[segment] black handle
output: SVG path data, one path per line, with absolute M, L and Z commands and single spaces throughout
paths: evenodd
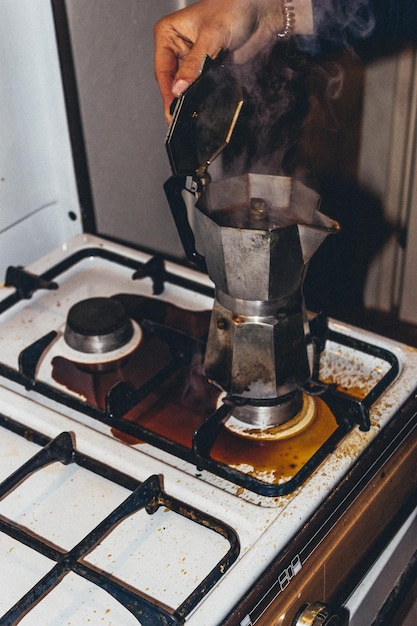
M 172 215 L 174 219 L 186 257 L 191 262 L 195 264 L 203 271 L 207 271 L 205 259 L 202 255 L 197 252 L 195 246 L 195 237 L 189 222 L 187 212 L 187 208 L 183 198 L 182 193 L 185 188 L 185 177 L 181 177 L 171 176 L 164 184 L 164 189 Z

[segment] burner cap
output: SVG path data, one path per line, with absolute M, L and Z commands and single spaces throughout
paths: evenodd
M 84 353 L 94 353 L 101 354 L 119 349 L 129 342 L 133 334 L 133 327 L 125 308 L 120 302 L 107 297 L 93 297 L 81 301 L 72 306 L 68 312 L 64 336 L 66 342 L 71 348 Z

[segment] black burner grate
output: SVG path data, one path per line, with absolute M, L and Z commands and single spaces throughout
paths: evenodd
M 257 494 L 269 497 L 277 497 L 291 493 L 310 475 L 350 429 L 357 424 L 361 430 L 370 430 L 369 409 L 398 375 L 399 365 L 396 356 L 383 348 L 329 329 L 324 316 L 318 316 L 311 323 L 311 341 L 317 345 L 317 373 L 303 391 L 309 394 L 319 395 L 332 411 L 337 422 L 337 429 L 293 478 L 281 484 L 270 484 L 215 460 L 209 454 L 221 428 L 231 412 L 230 407 L 222 407 L 216 411 L 197 429 L 190 447 L 178 443 L 138 423 L 125 419 L 126 414 L 176 372 L 190 364 L 194 354 L 204 352 L 204 341 L 151 319 L 137 319 L 146 333 L 154 334 L 169 346 L 172 359 L 142 385 L 134 389 L 124 382 L 119 382 L 107 392 L 105 409 L 97 408 L 35 378 L 37 365 L 48 345 L 54 340 L 56 333 L 52 331 L 23 350 L 19 356 L 18 370 L 0 363 L 0 374 L 63 405 L 94 418 L 116 430 L 152 445 L 194 465 L 199 469 L 206 469 L 216 475 Z M 384 360 L 390 366 L 387 372 L 363 400 L 357 400 L 329 385 L 324 385 L 317 379 L 321 353 L 328 339 L 358 352 Z M 169 283 L 207 295 L 212 295 L 211 290 L 199 284 L 166 272 L 160 256 L 145 265 L 101 248 L 88 248 L 72 255 L 40 276 L 42 281 L 50 281 L 89 256 L 97 256 L 135 270 L 132 278 L 138 279 L 151 275 L 159 293 L 164 284 Z M 18 288 L 16 292 L 0 304 L 0 313 L 14 305 L 21 297 Z M 123 294 L 114 297 L 123 299 Z
M 65 464 L 74 463 L 129 489 L 133 492 L 76 545 L 68 552 L 52 546 L 45 540 L 32 534 L 22 527 L 0 516 L 0 531 L 50 559 L 56 563 L 48 573 L 9 610 L 0 619 L 0 624 L 12 624 L 18 621 L 48 593 L 55 588 L 67 573 L 72 572 L 103 589 L 130 611 L 143 626 L 172 625 L 182 624 L 191 611 L 199 604 L 207 592 L 216 584 L 237 558 L 240 551 L 239 540 L 232 528 L 220 521 L 166 494 L 162 487 L 160 477 L 153 475 L 142 483 L 106 465 L 79 453 L 74 446 L 71 434 L 64 432 L 51 441 L 44 436 L 0 415 L 0 425 L 9 429 L 44 447 L 0 484 L 0 499 L 4 497 L 36 471 L 55 461 Z M 206 577 L 178 607 L 171 610 L 150 599 L 139 591 L 132 591 L 130 586 L 88 565 L 83 559 L 121 521 L 141 509 L 151 515 L 163 507 L 219 534 L 227 540 L 230 546 L 229 550 Z

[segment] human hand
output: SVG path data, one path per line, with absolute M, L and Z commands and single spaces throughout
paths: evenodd
M 282 31 L 284 22 L 283 11 L 281 2 L 268 0 L 202 0 L 163 18 L 154 26 L 155 44 L 155 74 L 163 100 L 165 116 L 169 124 L 171 118 L 169 110 L 173 98 L 178 97 L 199 75 L 206 55 L 214 57 L 219 50 L 223 49 L 233 53 L 233 60 L 237 63 L 243 63 L 276 40 L 277 33 Z

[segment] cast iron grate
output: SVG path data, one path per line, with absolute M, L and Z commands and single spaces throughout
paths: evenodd
M 304 391 L 313 395 L 318 395 L 331 409 L 338 425 L 336 430 L 310 458 L 293 477 L 280 484 L 270 484 L 240 471 L 212 458 L 210 452 L 224 424 L 233 412 L 234 407 L 233 398 L 218 409 L 195 433 L 193 441 L 194 458 L 199 469 L 206 469 L 246 489 L 267 497 L 277 497 L 291 493 L 303 483 L 329 454 L 333 452 L 338 442 L 357 424 L 362 431 L 369 431 L 370 425 L 369 411 L 372 405 L 397 376 L 399 371 L 399 362 L 394 354 L 375 345 L 332 331 L 326 327 L 323 337 L 315 338 L 321 343 L 326 338 L 336 343 L 384 360 L 390 365 L 387 372 L 362 400 L 354 398 L 346 393 L 335 389 L 334 385 L 321 384 L 318 378 L 318 365 L 316 374 L 317 379 L 310 382 Z
M 55 588 L 67 573 L 72 572 L 103 589 L 130 611 L 143 626 L 172 625 L 183 624 L 187 616 L 201 601 L 205 595 L 220 579 L 238 557 L 240 550 L 239 540 L 233 529 L 219 520 L 196 509 L 168 495 L 163 491 L 160 476 L 152 475 L 142 483 L 98 461 L 79 453 L 74 446 L 71 435 L 65 431 L 50 441 L 44 436 L 0 415 L 0 425 L 9 429 L 44 447 L 0 484 L 0 499 L 5 497 L 34 472 L 56 461 L 66 465 L 74 463 L 129 489 L 133 492 L 76 545 L 68 551 L 54 547 L 41 537 L 33 535 L 24 528 L 0 516 L 0 531 L 54 561 L 55 565 L 12 607 L 0 619 L 0 624 L 8 625 L 15 623 L 34 607 L 48 593 Z M 156 512 L 161 506 L 219 534 L 227 540 L 230 547 L 217 564 L 185 600 L 175 609 L 166 608 L 121 581 L 112 579 L 107 573 L 101 573 L 82 559 L 121 521 L 143 508 L 150 515 Z
M 153 333 L 166 342 L 171 351 L 172 359 L 140 387 L 134 389 L 122 381 L 112 387 L 106 395 L 106 408 L 101 410 L 35 378 L 37 365 L 45 349 L 56 338 L 56 332 L 52 331 L 23 350 L 19 356 L 18 370 L 0 363 L 0 374 L 61 404 L 91 417 L 113 428 L 134 438 L 148 443 L 196 466 L 198 470 L 206 470 L 254 493 L 268 497 L 277 497 L 291 493 L 304 482 L 353 426 L 358 425 L 361 430 L 370 430 L 369 409 L 398 375 L 400 365 L 395 355 L 384 348 L 332 330 L 328 326 L 326 316 L 317 316 L 311 323 L 311 340 L 316 346 L 316 372 L 304 391 L 312 395 L 319 395 L 329 406 L 337 420 L 337 429 L 292 478 L 279 484 L 270 484 L 214 459 L 209 455 L 218 434 L 231 413 L 233 403 L 221 406 L 196 430 L 191 447 L 187 447 L 135 422 L 125 419 L 126 414 L 176 372 L 189 364 L 195 353 L 204 351 L 204 341 L 149 319 L 138 320 L 146 332 Z M 389 365 L 388 370 L 365 398 L 359 400 L 336 389 L 334 385 L 323 385 L 318 378 L 320 355 L 328 340 L 349 348 L 360 353 L 381 359 Z M 42 281 L 52 281 L 62 272 L 88 257 L 94 255 L 125 266 L 134 270 L 133 278 L 142 278 L 154 274 L 154 291 L 160 292 L 161 286 L 168 282 L 208 295 L 212 295 L 208 288 L 164 271 L 160 256 L 144 265 L 101 248 L 91 248 L 75 253 L 43 274 Z M 18 291 L 0 304 L 0 313 L 15 304 L 20 298 Z

